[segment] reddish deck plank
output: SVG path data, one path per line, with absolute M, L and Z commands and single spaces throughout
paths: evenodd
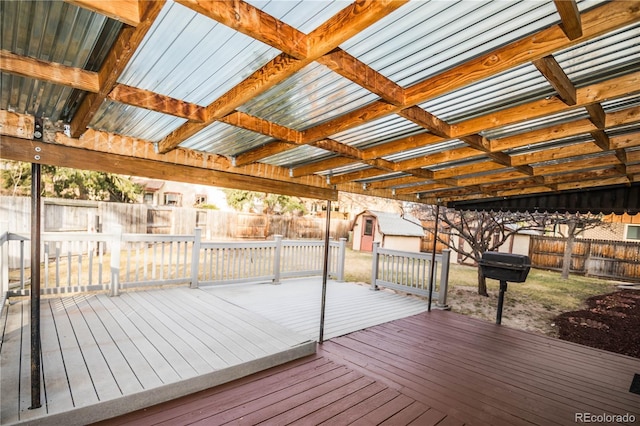
M 203 424 L 294 424 L 419 425 L 458 426 L 462 425 L 575 424 L 575 413 L 582 412 L 620 414 L 630 413 L 640 420 L 640 395 L 627 392 L 634 373 L 640 373 L 640 360 L 499 326 L 448 312 L 433 311 L 374 327 L 331 340 L 319 346 L 317 354 L 231 383 L 102 423 L 139 425 L 164 424 L 178 425 L 199 422 Z

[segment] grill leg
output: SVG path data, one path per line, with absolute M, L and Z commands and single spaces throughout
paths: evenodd
M 503 306 L 504 298 L 504 294 L 507 290 L 507 282 L 501 280 L 500 283 L 500 287 L 498 303 L 497 308 L 496 324 L 501 324 Z

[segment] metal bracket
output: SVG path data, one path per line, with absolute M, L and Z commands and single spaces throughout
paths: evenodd
M 35 140 L 42 141 L 43 139 L 44 134 L 43 119 L 40 117 L 35 117 L 34 129 L 33 138 Z

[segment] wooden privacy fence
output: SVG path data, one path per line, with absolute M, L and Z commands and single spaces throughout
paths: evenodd
M 572 253 L 570 273 L 579 274 L 623 281 L 640 282 L 640 243 L 619 241 L 584 239 L 576 239 Z M 564 248 L 567 241 L 563 238 L 532 236 L 530 246 L 530 256 L 533 267 L 554 270 L 561 270 L 563 265 Z
M 450 250 L 446 249 L 439 255 L 434 256 L 429 253 L 420 253 L 399 251 L 380 248 L 377 242 L 373 246 L 372 272 L 371 285 L 373 290 L 383 287 L 421 296 L 428 297 L 432 270 L 434 275 L 433 280 L 432 298 L 437 301 L 437 307 L 443 309 L 448 308 L 447 301 L 448 282 L 450 261 Z M 432 269 L 432 261 L 435 263 Z
M 193 235 L 122 234 L 121 227 L 115 226 L 111 233 L 42 233 L 41 294 L 54 294 L 96 291 L 105 291 L 116 296 L 121 289 L 137 287 L 187 283 L 191 286 L 268 281 L 278 284 L 281 277 L 317 275 L 323 271 L 324 241 L 294 241 L 284 240 L 279 235 L 274 241 L 231 242 L 217 243 L 201 242 L 201 229 L 196 229 Z M 24 236 L 0 230 L 0 266 L 3 297 L 29 294 L 29 284 L 26 278 L 29 267 L 25 252 L 25 245 L 29 244 L 29 239 Z M 330 241 L 329 275 L 337 280 L 344 281 L 344 265 L 346 242 L 344 238 L 339 241 Z M 20 244 L 20 267 L 13 271 L 15 285 L 9 288 L 8 244 Z

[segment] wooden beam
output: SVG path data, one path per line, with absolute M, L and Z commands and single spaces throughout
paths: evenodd
M 109 17 L 134 27 L 140 24 L 141 20 L 139 0 L 65 0 L 66 2 L 77 6 Z
M 158 146 L 161 153 L 169 152 L 185 140 L 213 122 L 225 116 L 249 100 L 266 91 L 325 54 L 334 49 L 360 31 L 404 4 L 406 0 L 393 1 L 389 0 L 380 1 L 368 0 L 361 0 L 348 6 L 308 35 L 308 43 L 309 49 L 306 59 L 297 59 L 284 53 L 278 56 L 223 95 L 207 107 L 208 122 L 200 124 L 189 122 L 175 130 L 161 141 Z M 323 135 L 312 140 L 306 139 L 307 143 L 322 139 L 329 135 Z
M 301 144 L 302 138 L 302 133 L 294 129 L 288 128 L 266 120 L 238 111 L 235 111 L 230 114 L 220 119 L 218 121 L 234 126 L 272 137 L 281 141 L 292 143 L 297 145 Z
M 399 152 L 406 151 L 426 146 L 432 144 L 443 142 L 445 139 L 430 133 L 420 133 L 422 134 L 413 135 L 391 141 L 362 150 L 364 159 L 369 159 L 381 157 Z
M 432 133 L 443 138 L 451 138 L 451 129 L 449 124 L 429 113 L 423 109 L 417 106 L 413 106 L 399 111 L 398 115 L 399 115 L 428 130 Z
M 32 139 L 34 134 L 35 124 L 35 117 L 28 115 L 16 113 L 4 110 L 0 110 L 0 135 L 13 136 L 28 139 Z
M 611 150 L 611 144 L 609 138 L 606 133 L 602 130 L 598 130 L 590 133 L 594 140 L 594 143 L 603 151 L 607 151 Z
M 195 122 L 205 122 L 205 110 L 201 106 L 176 99 L 149 91 L 132 87 L 127 85 L 117 84 L 109 94 L 108 98 L 121 103 L 138 107 L 191 120 Z
M 99 89 L 99 77 L 97 73 L 77 68 L 70 67 L 55 63 L 39 60 L 33 58 L 17 55 L 6 50 L 2 49 L 0 52 L 0 71 L 25 77 L 57 84 L 91 92 L 97 92 Z
M 535 144 L 564 138 L 581 134 L 585 134 L 595 130 L 594 126 L 589 120 L 583 119 L 557 125 L 550 126 L 542 129 L 522 133 L 512 136 L 489 141 L 491 151 L 501 151 Z
M 564 71 L 552 55 L 549 55 L 532 61 L 534 65 L 557 92 L 560 97 L 566 104 L 571 106 L 576 104 L 576 89 Z
M 332 170 L 332 169 L 346 166 L 354 163 L 355 161 L 353 159 L 342 157 L 334 157 L 328 159 L 293 168 L 291 172 L 292 177 L 298 177 L 305 176 L 324 171 Z
M 561 20 L 561 28 L 569 40 L 575 40 L 583 35 L 580 13 L 575 0 L 553 0 Z
M 534 171 L 535 175 L 540 176 L 573 172 L 580 170 L 595 169 L 618 165 L 620 160 L 612 153 L 610 154 L 593 158 L 581 159 L 573 161 L 568 161 L 556 164 L 550 165 L 534 166 Z
M 317 62 L 325 66 L 340 75 L 376 94 L 385 101 L 397 106 L 404 105 L 404 89 L 394 82 L 341 49 L 338 48 L 319 58 Z
M 601 148 L 597 146 L 592 142 L 585 142 L 566 146 L 536 151 L 512 156 L 512 165 L 530 165 L 543 162 L 564 159 L 573 157 L 601 152 Z
M 337 191 L 327 188 L 323 188 L 267 178 L 262 178 L 166 162 L 143 159 L 67 146 L 27 140 L 11 137 L 2 137 L 0 141 L 0 151 L 2 158 L 18 161 L 34 162 L 51 165 L 145 177 L 221 187 L 256 191 L 313 198 L 337 200 Z M 37 146 L 40 158 L 36 160 L 33 155 Z
M 274 47 L 291 56 L 298 59 L 305 59 L 308 55 L 308 45 L 307 36 L 295 28 L 279 20 L 242 0 L 224 1 L 182 0 L 175 0 L 180 4 L 235 30 Z
M 589 114 L 590 118 L 589 118 L 592 123 L 599 129 L 604 129 L 606 126 L 606 114 L 603 108 L 600 103 L 592 103 L 594 104 L 589 104 L 585 106 L 585 108 Z
M 252 149 L 237 155 L 232 159 L 235 166 L 239 167 L 254 163 L 261 159 L 277 154 L 290 147 L 294 147 L 296 146 L 286 142 L 274 142 Z
M 117 38 L 98 72 L 100 85 L 99 90 L 94 93 L 87 94 L 78 108 L 70 124 L 72 137 L 78 137 L 85 132 L 89 124 L 107 96 L 117 84 L 117 80 L 126 67 L 164 5 L 165 0 L 140 2 L 140 11 L 141 19 L 140 24 L 135 27 L 126 27 L 122 28 Z

